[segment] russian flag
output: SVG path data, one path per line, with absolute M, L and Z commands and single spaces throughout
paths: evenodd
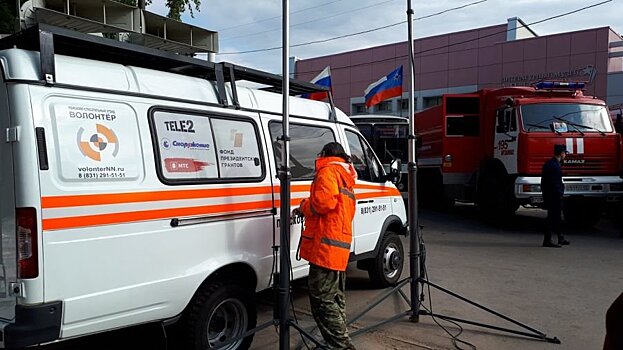
M 365 104 L 367 108 L 377 104 L 382 101 L 391 97 L 400 96 L 402 95 L 402 85 L 403 67 L 401 66 L 367 87 L 364 93 L 365 99 Z
M 332 89 L 331 80 L 330 68 L 328 65 L 324 70 L 313 79 L 312 78 L 311 82 L 317 85 L 329 87 L 327 88 Z M 301 95 L 301 97 L 310 99 L 315 100 L 322 100 L 329 97 L 326 92 L 315 92 L 313 93 L 308 93 Z

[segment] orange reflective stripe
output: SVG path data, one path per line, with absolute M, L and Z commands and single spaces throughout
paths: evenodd
M 42 197 L 42 208 L 57 208 L 96 205 L 132 203 L 156 201 L 221 197 L 266 194 L 274 193 L 272 186 L 258 186 L 256 187 L 244 187 L 192 190 L 155 191 L 122 193 L 58 196 L 52 196 Z M 291 192 L 308 192 L 311 185 L 296 185 L 292 187 Z M 279 186 L 275 186 L 274 192 L 279 192 Z
M 383 190 L 387 190 L 392 188 L 393 187 L 382 185 L 372 185 L 357 183 L 359 184 L 355 184 L 354 187 L 356 189 L 364 189 Z
M 258 209 L 272 209 L 272 200 L 263 201 L 229 204 L 222 204 L 206 206 L 140 211 L 118 213 L 102 214 L 57 218 L 43 219 L 43 230 L 67 229 L 72 228 L 113 224 L 125 223 L 157 219 L 168 219 L 222 213 L 230 213 L 240 211 Z
M 252 187 L 230 188 L 192 190 L 159 191 L 143 192 L 103 194 L 85 195 L 57 196 L 42 197 L 42 208 L 55 208 L 96 205 L 132 203 L 141 202 L 204 198 L 225 197 L 246 195 L 269 194 L 273 192 L 270 186 L 263 186 L 261 187 Z
M 340 188 L 340 193 L 347 196 L 353 200 L 355 200 L 355 194 L 347 189 L 345 188 Z
M 291 192 L 309 192 L 310 190 L 311 184 L 306 184 L 304 185 L 292 185 L 291 188 Z M 277 189 L 279 189 L 279 186 L 276 186 Z
M 356 196 L 357 200 L 364 199 L 393 196 L 401 196 L 400 192 L 397 190 L 393 191 L 385 191 L 377 192 L 357 193 Z
M 254 187 L 245 187 L 210 189 L 137 192 L 127 193 L 98 194 L 42 197 L 42 208 L 45 209 L 113 204 L 138 203 L 143 202 L 206 198 L 269 194 L 279 191 L 279 186 L 258 186 Z M 228 213 L 245 210 L 262 209 L 273 209 L 273 200 L 262 201 L 228 204 L 220 204 L 205 206 L 163 209 L 114 213 L 107 213 L 90 215 L 43 219 L 43 230 L 51 230 L 142 221 L 146 220 L 193 216 L 220 213 Z M 356 189 L 371 189 L 377 191 L 357 194 L 357 199 L 361 199 L 394 196 L 400 196 L 400 192 L 396 188 L 383 186 L 365 185 L 355 185 Z M 311 189 L 309 184 L 292 186 L 292 192 L 307 192 Z M 290 200 L 293 206 L 299 205 L 303 198 L 294 198 Z M 280 207 L 280 200 L 275 200 L 274 207 Z
M 363 190 L 372 190 L 383 191 L 385 194 L 386 192 L 385 196 L 389 195 L 396 196 L 401 196 L 401 193 L 395 187 L 380 185 L 355 184 L 354 188 L 356 189 Z M 358 199 L 362 194 L 357 193 L 356 195 Z

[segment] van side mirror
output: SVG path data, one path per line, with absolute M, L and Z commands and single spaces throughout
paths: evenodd
M 393 159 L 390 164 L 389 169 L 389 173 L 386 175 L 385 180 L 386 181 L 388 180 L 395 184 L 397 184 L 401 179 L 401 160 L 399 159 Z

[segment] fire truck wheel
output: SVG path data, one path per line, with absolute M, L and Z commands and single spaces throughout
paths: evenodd
M 183 318 L 185 331 L 185 339 L 188 349 L 199 350 L 214 348 L 219 348 L 232 339 L 255 327 L 257 320 L 254 292 L 233 282 L 215 282 L 201 288 L 193 298 Z M 226 346 L 221 349 L 234 350 L 249 349 L 254 335 L 251 335 Z
M 513 191 L 513 181 L 507 174 L 506 170 L 500 162 L 494 161 L 484 166 L 480 173 L 478 181 L 478 190 L 477 201 L 482 213 L 487 220 L 494 221 L 505 221 L 514 215 L 519 206 L 515 198 Z
M 600 219 L 602 210 L 602 206 L 596 202 L 592 204 L 580 201 L 565 201 L 563 207 L 563 213 L 565 221 L 572 226 L 586 228 L 593 227 Z
M 399 237 L 393 232 L 387 231 L 383 238 L 376 257 L 372 261 L 368 268 L 369 277 L 374 287 L 381 288 L 387 287 L 396 283 L 399 279 L 403 270 L 404 258 L 404 251 L 402 243 Z

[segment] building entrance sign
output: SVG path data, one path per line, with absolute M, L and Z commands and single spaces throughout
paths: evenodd
M 546 80 L 575 80 L 579 77 L 585 78 L 588 84 L 592 84 L 593 81 L 597 73 L 597 70 L 593 64 L 589 64 L 584 67 L 580 68 L 553 72 L 531 73 L 523 75 L 502 76 L 502 86 L 527 86 L 533 83 Z

